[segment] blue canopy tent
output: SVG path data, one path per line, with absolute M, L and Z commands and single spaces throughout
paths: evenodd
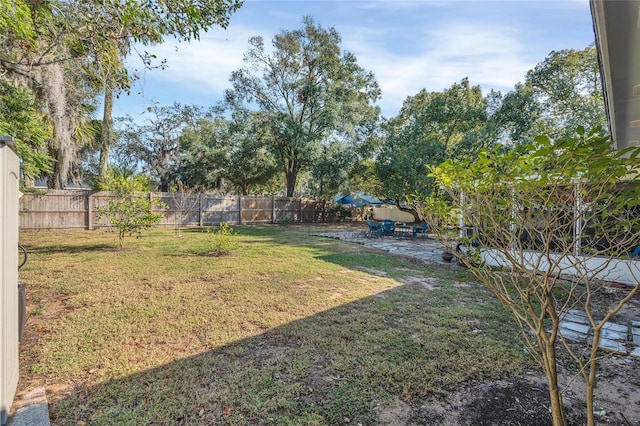
M 354 206 L 355 207 L 362 207 L 366 205 L 380 205 L 383 203 L 381 201 L 370 195 L 367 195 L 362 192 L 353 192 L 355 193 L 350 193 L 339 195 L 334 198 L 334 202 L 338 204 Z

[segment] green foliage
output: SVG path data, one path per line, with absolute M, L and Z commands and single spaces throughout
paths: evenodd
M 123 248 L 125 235 L 135 234 L 138 238 L 143 230 L 147 230 L 161 221 L 163 215 L 153 212 L 154 207 L 165 207 L 160 201 L 151 198 L 150 194 L 144 194 L 143 191 L 148 191 L 151 183 L 147 177 L 140 175 L 135 175 L 131 170 L 123 169 L 109 169 L 105 177 L 97 182 L 97 188 L 113 192 L 113 198 L 109 199 L 107 206 L 98 208 L 99 217 L 106 217 L 112 225 L 117 229 L 119 246 Z
M 436 165 L 451 157 L 471 157 L 481 149 L 496 141 L 481 132 L 487 121 L 487 109 L 488 101 L 483 97 L 479 86 L 471 86 L 467 78 L 442 92 L 429 92 L 423 90 L 413 97 L 406 98 L 399 116 L 390 120 L 386 128 L 386 136 L 376 160 L 375 168 L 381 185 L 379 196 L 403 202 L 407 196 L 414 194 L 427 195 L 434 189 L 433 180 L 429 175 L 425 165 Z
M 530 144 L 536 135 L 545 134 L 555 139 L 572 136 L 575 129 L 580 126 L 606 127 L 606 118 L 596 48 L 591 46 L 581 50 L 569 50 L 553 51 L 540 63 L 527 73 L 524 84 L 518 84 L 513 91 L 505 95 L 502 103 L 495 113 L 495 121 L 509 141 L 515 145 Z
M 51 127 L 45 116 L 35 108 L 35 98 L 32 92 L 26 87 L 17 87 L 12 85 L 0 76 L 0 135 L 6 135 L 13 136 L 17 146 L 17 153 L 21 160 L 21 168 L 25 180 L 29 181 L 52 171 L 53 158 L 48 155 L 46 148 L 47 140 L 51 138 Z
M 355 191 L 359 190 L 367 194 L 380 194 L 381 192 L 382 182 L 376 172 L 375 166 L 376 168 L 375 160 L 371 159 L 364 159 L 352 165 L 349 171 L 349 184 L 351 189 Z
M 338 221 L 336 222 L 341 222 L 348 218 L 352 218 L 352 213 L 351 209 L 346 207 L 341 204 L 337 204 L 327 209 L 326 213 L 326 217 L 327 221 L 333 222 Z
M 289 216 L 284 216 L 280 218 L 278 222 L 281 226 L 288 227 L 293 223 L 293 219 Z
M 255 113 L 243 115 L 237 114 L 230 120 L 220 115 L 210 118 L 203 118 L 185 129 L 180 138 L 180 148 L 184 157 L 176 175 L 191 187 L 201 190 L 220 189 L 231 189 L 243 195 L 266 193 L 270 193 L 269 184 L 277 172 L 277 166 L 273 156 L 266 146 L 264 126 Z M 226 183 L 230 188 L 220 187 Z
M 326 144 L 321 147 L 321 154 L 315 162 L 310 166 L 310 177 L 307 191 L 309 196 L 314 197 L 318 197 L 327 199 L 348 188 L 349 180 L 349 173 L 356 158 L 355 152 L 346 144 L 340 141 L 334 140 Z
M 60 188 L 67 183 L 75 157 L 74 153 L 84 142 L 78 132 L 87 116 L 86 105 L 94 105 L 100 92 L 105 92 L 105 121 L 101 140 L 102 164 L 106 164 L 109 144 L 112 140 L 110 103 L 114 92 L 128 88 L 131 80 L 122 58 L 129 54 L 133 43 L 146 46 L 160 43 L 172 36 L 180 41 L 198 39 L 200 32 L 215 25 L 226 27 L 230 16 L 241 4 L 241 0 L 205 0 L 194 2 L 180 0 L 158 1 L 116 1 L 86 0 L 14 1 L 0 0 L 0 11 L 0 73 L 13 81 L 23 83 L 37 90 L 37 107 L 49 116 L 54 131 L 48 145 L 56 162 L 53 172 L 52 186 Z M 146 66 L 151 66 L 155 56 L 146 52 L 140 54 Z
M 139 165 L 155 179 L 161 192 L 168 192 L 181 160 L 180 138 L 184 130 L 195 125 L 196 121 L 204 117 L 205 113 L 200 107 L 193 105 L 183 105 L 175 103 L 171 106 L 155 106 L 150 109 L 149 116 L 142 125 L 137 124 L 131 117 L 127 117 L 119 122 L 119 131 L 122 142 L 115 149 L 116 156 L 122 164 L 134 164 Z
M 209 254 L 217 257 L 230 254 L 239 247 L 239 243 L 237 235 L 231 227 L 225 222 L 221 222 L 216 230 L 214 227 L 207 228 L 207 232 L 211 234 L 208 240 L 209 246 Z

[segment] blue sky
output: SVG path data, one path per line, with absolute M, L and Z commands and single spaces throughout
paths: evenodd
M 200 41 L 189 43 L 168 42 L 148 49 L 152 53 L 167 60 L 167 68 L 142 71 L 134 58 L 130 59 L 130 67 L 138 70 L 139 79 L 132 88 L 130 95 L 123 94 L 115 103 L 114 116 L 130 115 L 138 119 L 147 107 L 153 104 L 170 105 L 174 102 L 211 106 L 219 101 L 225 89 L 230 88 L 229 78 L 231 71 L 241 68 L 250 36 L 261 35 L 268 46 L 274 35 L 282 31 L 301 28 L 303 16 L 310 15 L 325 28 L 333 27 L 342 35 L 342 48 L 355 54 L 361 66 L 375 74 L 382 91 L 382 98 L 377 102 L 386 117 L 397 115 L 404 99 L 425 88 L 429 91 L 440 91 L 465 77 L 474 85 L 480 85 L 485 93 L 492 89 L 507 93 L 518 82 L 524 80 L 526 72 L 545 59 L 552 50 L 582 49 L 595 41 L 588 0 L 508 0 L 396 1 L 390 0 L 304 1 L 246 0 L 244 4 L 232 17 L 228 29 L 215 28 L 203 34 Z

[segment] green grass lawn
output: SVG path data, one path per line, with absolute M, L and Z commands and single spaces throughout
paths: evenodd
M 177 239 L 171 230 L 155 230 L 138 238 L 127 238 L 124 250 L 118 250 L 116 233 L 100 231 L 50 232 L 21 232 L 21 242 L 30 249 L 30 261 L 19 273 L 27 286 L 28 314 L 27 332 L 21 350 L 21 391 L 45 385 L 55 424 L 199 424 L 377 424 L 381 407 L 399 400 L 411 406 L 427 395 L 444 394 L 462 383 L 521 374 L 531 365 L 516 327 L 499 303 L 464 270 L 416 264 L 338 240 L 309 236 L 319 227 L 237 226 L 239 246 L 230 256 L 209 257 L 211 233 L 188 229 Z

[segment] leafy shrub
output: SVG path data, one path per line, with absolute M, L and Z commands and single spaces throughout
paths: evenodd
M 293 223 L 293 219 L 291 217 L 287 216 L 280 217 L 279 224 L 285 227 L 287 227 Z
M 142 231 L 148 229 L 161 221 L 162 215 L 152 211 L 154 207 L 164 207 L 163 203 L 148 196 L 144 191 L 150 191 L 150 182 L 147 177 L 140 175 L 135 175 L 131 170 L 123 169 L 110 169 L 105 178 L 97 182 L 98 189 L 112 191 L 113 195 L 106 207 L 98 208 L 99 218 L 105 216 L 118 232 L 119 247 L 123 248 L 125 234 L 131 235 L 135 233 L 136 237 L 140 237 Z
M 208 232 L 212 234 L 209 240 L 209 254 L 217 257 L 229 254 L 234 250 L 238 248 L 239 244 L 237 239 L 237 235 L 231 227 L 226 222 L 222 222 L 216 229 L 213 227 L 208 228 Z
M 336 205 L 331 207 L 327 211 L 327 220 L 333 222 L 337 221 L 340 222 L 344 221 L 347 218 L 352 218 L 352 210 L 340 204 Z

